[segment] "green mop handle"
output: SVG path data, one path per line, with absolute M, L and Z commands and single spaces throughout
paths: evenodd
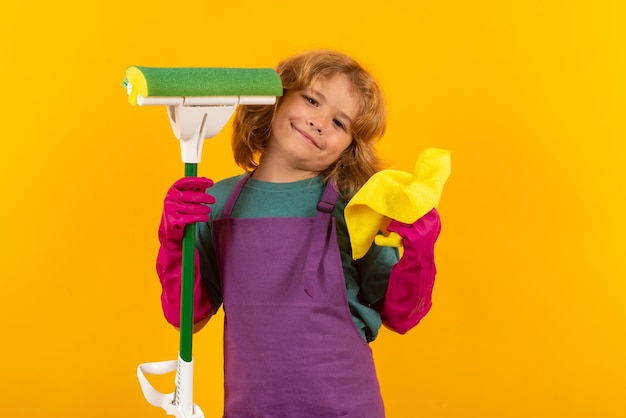
M 186 362 L 191 362 L 192 358 L 193 323 L 194 301 L 194 276 L 195 254 L 195 243 L 196 225 L 192 223 L 187 225 L 185 228 L 182 245 L 182 263 L 181 304 L 180 339 L 180 358 Z M 185 163 L 185 177 L 193 177 L 197 176 L 197 163 Z

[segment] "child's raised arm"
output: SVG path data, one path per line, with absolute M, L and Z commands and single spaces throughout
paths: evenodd
M 412 224 L 404 224 L 393 220 L 386 229 L 391 232 L 395 232 L 401 237 L 404 250 L 403 254 L 398 263 L 391 270 L 388 286 L 381 309 L 381 315 L 384 325 L 396 332 L 404 334 L 417 325 L 430 309 L 432 304 L 432 294 L 436 271 L 434 256 L 434 246 L 441 229 L 440 218 L 435 208 Z

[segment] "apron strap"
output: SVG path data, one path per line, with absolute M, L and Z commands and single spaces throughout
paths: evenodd
M 322 262 L 325 249 L 334 224 L 332 214 L 339 195 L 339 194 L 333 183 L 329 181 L 326 186 L 325 190 L 321 199 L 317 205 L 317 213 L 311 231 L 309 251 L 306 258 L 302 275 L 302 285 L 304 290 L 309 296 L 313 297 L 313 289 L 316 285 L 310 282 L 311 278 L 314 279 L 318 277 L 317 272 Z
M 236 185 L 231 192 L 225 204 L 221 214 L 221 218 L 230 218 L 232 211 L 239 196 L 248 179 L 251 177 L 252 173 L 249 173 L 243 177 Z
M 336 188 L 333 183 L 329 181 L 326 186 L 323 194 L 320 200 L 317 205 L 317 209 L 318 213 L 323 212 L 332 214 L 335 205 L 339 196 L 339 194 Z

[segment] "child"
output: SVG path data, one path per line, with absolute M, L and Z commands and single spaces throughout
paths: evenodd
M 162 304 L 167 321 L 178 327 L 180 311 L 180 272 L 183 226 L 197 221 L 194 332 L 200 329 L 222 304 L 224 309 L 225 418 L 262 417 L 319 418 L 342 417 L 377 418 L 385 415 L 369 343 L 375 339 L 382 324 L 403 334 L 416 325 L 430 309 L 432 288 L 435 276 L 434 245 L 440 230 L 439 216 L 434 209 L 410 226 L 393 220 L 387 229 L 402 236 L 404 251 L 401 259 L 396 248 L 373 245 L 363 259 L 353 260 L 343 211 L 350 198 L 379 169 L 373 146 L 385 131 L 386 112 L 382 94 L 373 77 L 351 58 L 333 51 L 313 51 L 287 59 L 277 66 L 285 92 L 275 106 L 239 106 L 233 124 L 233 147 L 235 160 L 247 173 L 215 183 L 205 178 L 182 178 L 167 192 L 159 233 L 160 248 L 156 267 L 163 287 Z

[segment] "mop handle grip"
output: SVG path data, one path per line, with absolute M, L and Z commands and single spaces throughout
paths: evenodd
M 188 224 L 185 228 L 182 245 L 181 298 L 180 344 L 180 350 L 179 354 L 183 361 L 188 362 L 192 361 L 193 320 L 194 304 L 194 274 L 195 252 L 195 244 L 196 224 Z M 197 176 L 197 163 L 185 163 L 185 177 L 193 177 Z

